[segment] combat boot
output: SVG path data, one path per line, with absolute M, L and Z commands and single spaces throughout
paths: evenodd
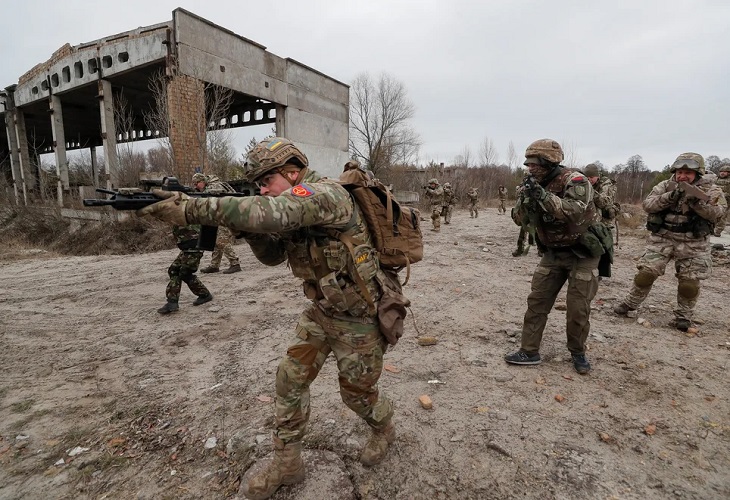
M 201 269 L 200 272 L 203 273 L 215 273 L 219 272 L 219 268 L 211 265 Z
M 252 477 L 242 489 L 242 492 L 246 498 L 253 500 L 263 500 L 272 496 L 280 486 L 296 484 L 304 480 L 305 475 L 304 466 L 301 456 L 302 442 L 295 442 L 286 444 L 274 436 L 274 456 L 272 461 L 261 471 Z
M 674 323 L 676 328 L 677 329 L 681 331 L 687 332 L 692 325 L 691 321 L 687 319 L 683 318 L 676 318 Z
M 390 421 L 384 429 L 380 430 L 373 429 L 372 435 L 362 451 L 360 458 L 361 463 L 366 466 L 372 466 L 380 463 L 385 457 L 390 444 L 395 441 L 396 435 L 394 422 Z
M 208 302 L 212 300 L 213 298 L 212 294 L 208 293 L 207 295 L 198 296 L 194 302 L 193 303 L 194 306 L 198 306 Z
M 222 274 L 231 274 L 242 271 L 240 264 L 234 264 L 236 265 L 232 265 L 227 269 L 223 271 L 222 270 Z
M 619 315 L 623 316 L 627 315 L 629 311 L 632 311 L 636 309 L 634 309 L 629 307 L 625 302 L 620 303 L 614 307 L 614 312 Z
M 179 309 L 178 302 L 176 301 L 168 301 L 165 305 L 157 310 L 158 313 L 164 315 L 169 314 L 173 312 L 177 312 Z
M 522 256 L 524 251 L 524 249 L 522 246 L 518 246 L 516 250 L 512 252 L 512 256 L 515 257 Z

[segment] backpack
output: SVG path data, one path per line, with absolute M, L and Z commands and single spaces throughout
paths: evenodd
M 409 281 L 411 264 L 421 261 L 423 257 L 423 238 L 420 226 L 420 211 L 414 208 L 400 205 L 388 188 L 376 179 L 372 179 L 363 171 L 359 169 L 346 170 L 340 177 L 339 183 L 347 189 L 357 204 L 372 236 L 375 249 L 379 254 L 380 267 L 386 270 L 397 272 L 405 267 L 407 272 L 404 285 Z

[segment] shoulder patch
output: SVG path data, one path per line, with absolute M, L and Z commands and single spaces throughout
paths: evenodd
M 313 195 L 314 191 L 309 187 L 305 184 L 302 183 L 293 187 L 291 190 L 292 196 L 303 197 L 308 197 Z

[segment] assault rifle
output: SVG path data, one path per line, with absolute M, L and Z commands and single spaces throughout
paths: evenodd
M 83 199 L 83 205 L 87 207 L 95 207 L 108 206 L 121 211 L 135 211 L 160 201 L 162 201 L 152 193 L 138 188 L 120 188 L 116 191 L 100 188 L 96 188 L 97 192 L 112 196 L 106 199 Z M 230 196 L 239 197 L 247 196 L 249 194 L 236 192 L 228 193 L 213 193 L 199 192 L 192 188 L 180 184 L 176 177 L 164 177 L 159 185 L 160 189 L 167 191 L 183 192 L 189 196 L 202 198 Z M 217 236 L 218 226 L 202 226 L 196 248 L 202 251 L 213 251 Z

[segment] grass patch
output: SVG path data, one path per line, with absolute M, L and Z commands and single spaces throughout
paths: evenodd
M 9 431 L 19 431 L 26 427 L 28 423 L 32 421 L 42 417 L 53 412 L 49 409 L 44 409 L 35 411 L 31 414 L 24 417 L 8 426 Z

